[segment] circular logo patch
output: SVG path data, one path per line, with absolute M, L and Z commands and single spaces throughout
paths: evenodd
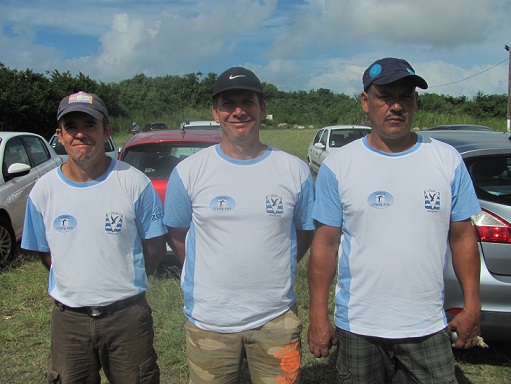
M 394 199 L 392 195 L 390 193 L 383 191 L 375 191 L 377 192 L 373 192 L 368 198 L 367 201 L 370 206 L 377 209 L 384 209 L 389 207 L 394 203 Z
M 381 73 L 382 68 L 380 64 L 375 64 L 370 68 L 369 75 L 373 78 L 377 76 Z
M 74 229 L 77 225 L 77 221 L 73 216 L 69 215 L 61 215 L 54 220 L 53 225 L 54 229 L 59 232 L 68 232 Z
M 233 210 L 234 209 L 236 204 L 234 199 L 228 196 L 218 196 L 214 198 L 213 198 L 210 203 L 209 205 L 210 209 L 216 212 L 223 213 L 229 212 Z

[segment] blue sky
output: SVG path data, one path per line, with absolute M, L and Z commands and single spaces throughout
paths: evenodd
M 405 58 L 428 81 L 430 88 L 427 92 L 456 96 L 473 96 L 480 91 L 486 94 L 507 94 L 509 55 L 503 46 L 511 44 L 511 1 L 507 0 L 190 0 L 148 0 L 144 1 L 100 0 L 70 0 L 57 2 L 46 0 L 0 0 L 0 61 L 9 68 L 23 70 L 29 68 L 40 73 L 56 70 L 76 74 L 81 72 L 96 80 L 115 82 L 143 73 L 148 76 L 179 75 L 195 72 L 219 74 L 229 67 L 239 65 L 252 69 L 262 80 L 273 84 L 285 91 L 327 88 L 337 93 L 356 95 L 361 91 L 362 72 L 376 59 L 391 56 Z

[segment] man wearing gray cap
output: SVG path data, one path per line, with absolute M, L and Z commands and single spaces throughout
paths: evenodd
M 52 172 L 47 173 L 36 183 L 28 198 L 22 243 L 22 248 L 38 252 L 44 265 L 50 270 L 48 292 L 55 301 L 51 321 L 51 361 L 47 378 L 49 383 L 80 383 L 99 384 L 101 367 L 111 384 L 159 384 L 159 371 L 156 352 L 153 347 L 153 327 L 151 310 L 145 298 L 145 292 L 148 288 L 147 274 L 152 273 L 165 252 L 163 213 L 161 202 L 149 179 L 139 171 L 125 163 L 111 159 L 105 153 L 104 145 L 111 133 L 107 109 L 103 101 L 95 94 L 80 92 L 65 96 L 58 108 L 56 133 L 68 155 L 68 161 Z
M 316 182 L 317 194 L 313 214 L 316 225 L 309 266 L 310 308 L 309 347 L 316 357 L 327 356 L 332 345 L 338 344 L 337 370 L 340 382 L 371 383 L 456 383 L 452 347 L 469 348 L 476 345 L 479 332 L 480 301 L 479 296 L 479 255 L 470 216 L 481 211 L 471 180 L 459 153 L 452 147 L 411 131 L 412 120 L 418 105 L 416 86 L 426 90 L 427 84 L 404 59 L 384 58 L 375 62 L 364 72 L 361 104 L 371 123 L 371 134 L 347 145 L 327 158 L 321 166 Z M 448 325 L 443 310 L 443 270 L 448 246 L 452 254 L 453 265 L 463 290 L 465 302 L 464 309 Z M 328 318 L 327 301 L 337 266 L 338 278 L 335 297 L 335 332 Z M 457 330 L 458 338 L 451 346 L 450 331 Z
M 186 324 L 187 355 L 190 372 L 190 383 L 222 384 L 239 382 L 244 355 L 247 361 L 253 383 L 297 383 L 299 379 L 301 352 L 300 336 L 302 325 L 296 313 L 296 296 L 293 288 L 297 264 L 309 247 L 313 232 L 311 215 L 314 196 L 314 184 L 306 163 L 293 156 L 261 143 L 258 132 L 266 110 L 261 82 L 253 72 L 241 67 L 233 67 L 221 74 L 216 81 L 214 88 L 212 114 L 223 130 L 221 144 L 204 149 L 181 162 L 171 173 L 165 199 L 165 223 L 169 228 L 174 250 L 183 262 L 182 283 Z

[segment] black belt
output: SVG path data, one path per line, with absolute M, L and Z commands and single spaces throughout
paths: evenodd
M 69 311 L 81 313 L 86 314 L 94 318 L 113 313 L 120 310 L 128 307 L 143 299 L 145 296 L 145 292 L 136 295 L 122 300 L 117 301 L 109 305 L 105 306 L 99 306 L 77 307 L 70 307 L 59 302 L 60 301 L 55 301 L 55 303 L 60 309 L 64 311 L 68 310 Z

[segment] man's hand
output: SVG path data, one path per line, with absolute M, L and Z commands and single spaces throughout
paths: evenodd
M 452 343 L 452 347 L 462 349 L 468 349 L 478 345 L 479 341 L 478 337 L 480 333 L 479 313 L 469 313 L 463 310 L 447 325 L 449 329 L 457 332 L 457 339 Z
M 334 329 L 332 325 L 328 320 L 324 321 L 314 321 L 311 319 L 310 325 L 308 331 L 308 337 L 309 349 L 311 353 L 315 355 L 316 358 L 329 356 L 331 346 L 338 344 L 338 340 Z

